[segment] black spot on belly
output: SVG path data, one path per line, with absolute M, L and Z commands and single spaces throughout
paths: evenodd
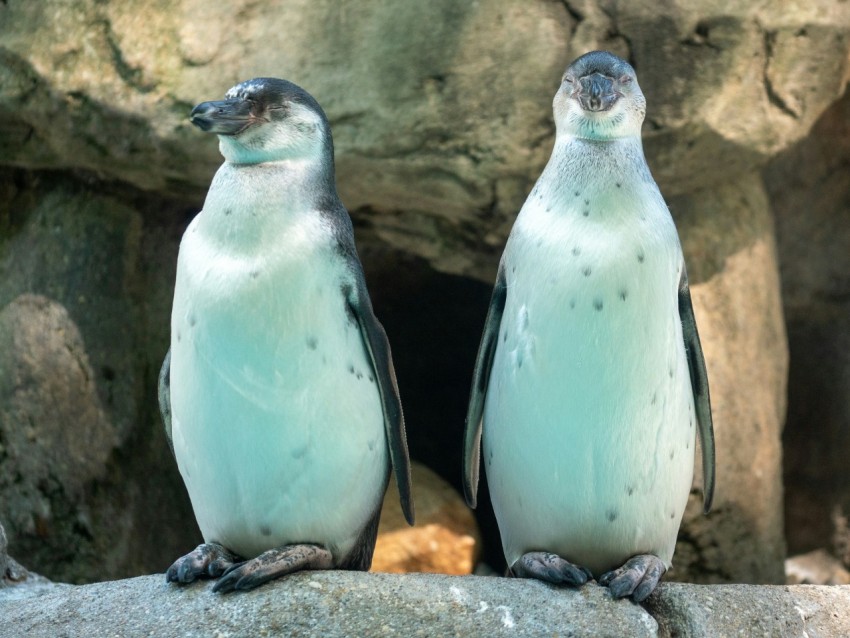
M 618 515 L 617 511 L 613 509 L 610 509 L 606 511 L 606 517 L 609 522 L 613 522 L 617 519 Z
M 541 247 L 543 242 L 543 240 L 541 239 L 539 239 L 536 244 L 537 247 Z
M 595 298 L 593 302 L 594 309 L 600 312 L 603 308 L 603 300 L 600 298 Z
M 671 366 L 668 370 L 668 375 L 672 380 L 674 372 L 672 367 Z
M 551 207 L 548 207 L 544 210 L 546 210 L 546 213 L 550 213 L 551 211 Z
M 374 378 L 372 374 L 369 374 L 368 376 L 368 380 L 370 383 L 374 383 Z
M 223 212 L 225 216 L 229 216 L 232 212 L 232 209 L 230 208 L 225 208 Z
M 616 185 L 617 188 L 621 188 L 621 183 L 617 182 Z
M 572 298 L 569 303 L 570 308 L 573 309 L 575 308 L 576 304 L 576 299 L 574 298 Z
M 670 518 L 671 520 L 675 519 L 675 512 L 671 512 L 670 514 Z
M 353 365 L 349 364 L 348 368 L 348 372 L 351 374 L 355 374 L 355 370 Z
M 176 336 L 178 344 L 180 341 L 181 343 L 181 333 L 178 331 Z
M 314 336 L 307 336 L 306 341 L 307 347 L 311 350 L 316 350 L 317 348 L 318 341 L 316 337 Z
M 581 254 L 581 250 L 579 246 L 575 246 L 572 250 L 572 254 L 575 256 L 579 256 Z
M 645 254 L 643 250 L 641 249 L 637 254 L 637 261 L 642 264 L 645 260 Z
M 619 291 L 619 298 L 623 301 L 627 300 L 628 293 L 627 289 L 623 288 L 622 287 Z
M 507 333 L 506 331 L 507 330 L 503 331 L 502 339 L 503 343 L 506 342 L 507 338 Z
M 657 402 L 657 392 L 653 392 L 652 398 L 651 401 L 651 405 L 655 405 Z
M 253 279 L 257 279 L 259 276 L 259 271 L 257 270 L 252 270 L 250 273 L 250 277 Z
M 586 217 L 588 217 L 590 213 L 590 211 L 588 210 L 584 210 L 583 212 L 583 216 Z
M 669 452 L 669 457 L 671 460 L 673 459 L 675 454 L 674 450 L 671 449 L 670 454 Z
M 592 270 L 590 266 L 587 266 L 582 269 L 582 273 L 585 277 L 589 277 L 591 274 Z
M 627 486 L 627 492 L 628 496 L 632 496 L 634 492 L 634 490 L 633 486 Z
M 516 271 L 516 266 L 513 266 L 512 269 L 512 273 L 515 273 Z
M 322 358 L 322 362 L 323 364 L 327 364 L 327 359 L 326 355 L 323 355 Z
M 580 192 L 578 191 L 574 191 L 574 196 L 578 197 L 580 194 Z
M 193 312 L 189 317 L 189 323 L 190 327 L 194 327 L 197 322 L 196 317 Z
M 268 525 L 264 525 L 260 527 L 260 533 L 264 536 L 270 536 L 271 534 L 271 530 L 269 526 Z
M 364 377 L 363 376 L 362 372 L 358 371 L 356 374 L 356 378 L 359 380 L 360 380 Z

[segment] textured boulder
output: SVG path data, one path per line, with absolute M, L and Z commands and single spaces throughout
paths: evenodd
M 237 81 L 260 75 L 287 76 L 312 92 L 328 112 L 335 133 L 339 190 L 352 212 L 375 304 L 393 342 L 414 457 L 419 456 L 458 487 L 461 424 L 475 348 L 497 262 L 515 215 L 548 157 L 554 136 L 550 102 L 567 62 L 590 48 L 608 48 L 633 62 L 649 102 L 645 139 L 648 160 L 681 228 L 708 365 L 717 424 L 719 473 L 716 512 L 700 518 L 694 494 L 678 549 L 676 578 L 778 582 L 783 556 L 780 468 L 787 357 L 776 261 L 782 266 L 791 339 L 791 423 L 786 477 L 794 479 L 789 527 L 814 531 L 797 549 L 823 545 L 832 505 L 846 501 L 846 473 L 835 473 L 846 449 L 846 278 L 842 274 L 847 151 L 842 143 L 847 101 L 826 111 L 843 93 L 848 73 L 850 3 L 824 0 L 799 6 L 670 1 L 664 5 L 586 0 L 403 3 L 381 0 L 342 5 L 294 0 L 268 4 L 239 0 L 219 6 L 194 0 L 120 2 L 111 0 L 0 2 L 0 308 L 10 316 L 23 294 L 39 294 L 80 340 L 75 377 L 82 390 L 60 414 L 89 413 L 80 431 L 109 431 L 89 450 L 105 461 L 70 480 L 68 493 L 20 492 L 0 506 L 17 557 L 54 578 L 82 581 L 160 570 L 199 538 L 156 415 L 155 374 L 167 345 L 169 308 L 177 244 L 188 217 L 200 208 L 209 179 L 220 162 L 215 140 L 192 129 L 186 117 L 194 103 L 216 97 Z M 16 415 L 44 415 L 48 388 L 61 382 L 44 376 L 19 402 Z M 498 539 L 484 493 L 479 514 L 485 554 L 498 555 Z M 49 431 L 50 418 L 33 425 L 16 416 L 8 432 Z M 0 472 L 20 462 L 4 439 L 0 439 Z M 0 373 L 0 387 L 9 384 L 16 360 Z M 777 214 L 778 252 L 770 210 Z
M 137 211 L 112 197 L 66 179 L 43 179 L 0 172 L 13 187 L 0 206 L 0 222 L 5 227 L 0 239 L 0 518 L 6 524 L 11 553 L 36 570 L 58 580 L 84 582 L 163 568 L 193 536 L 194 522 L 155 413 L 155 361 L 167 347 L 150 336 L 145 317 L 150 307 L 158 310 L 157 321 L 161 321 L 171 281 L 145 301 L 137 297 L 144 285 L 173 270 L 173 248 L 166 268 L 150 272 L 151 250 Z M 151 234 L 161 255 L 165 246 L 161 232 Z
M 402 513 L 396 484 L 392 480 L 384 500 L 371 571 L 395 573 L 418 572 L 463 575 L 472 573 L 480 548 L 480 538 L 474 516 L 467 507 L 461 495 L 449 484 L 428 468 L 414 461 L 412 467 L 413 495 L 416 508 L 416 524 L 413 528 L 408 526 Z
M 780 266 L 792 364 L 790 369 L 788 424 L 785 433 L 786 452 L 784 468 L 788 509 L 786 524 L 790 549 L 795 553 L 825 546 L 832 532 L 832 516 L 837 507 L 850 515 L 850 473 L 846 470 L 850 448 L 850 271 L 850 162 L 850 93 L 821 116 L 810 136 L 776 157 L 763 172 L 776 219 Z
M 782 530 L 781 431 L 785 409 L 785 390 L 788 361 L 772 221 L 766 197 L 757 175 L 748 174 L 728 183 L 668 200 L 680 228 L 692 286 L 694 306 L 709 374 L 717 451 L 717 485 L 713 511 L 707 518 L 701 515 L 701 497 L 691 498 L 673 565 L 683 569 L 687 579 L 696 577 L 703 582 L 783 582 L 784 539 Z M 701 482 L 701 468 L 695 470 L 697 482 Z
M 844 28 L 850 9 L 843 3 L 821 0 L 790 11 L 779 3 L 752 7 L 678 1 L 666 4 L 662 14 L 652 4 L 489 0 L 465 6 L 450 1 L 404 4 L 378 0 L 343 8 L 333 4 L 298 2 L 268 6 L 241 0 L 213 10 L 199 0 L 180 0 L 163 10 L 152 0 L 132 4 L 83 0 L 70 9 L 59 0 L 4 4 L 0 10 L 0 52 L 3 56 L 0 103 L 5 135 L 0 145 L 7 163 L 25 167 L 88 168 L 146 189 L 172 193 L 188 189 L 200 196 L 219 160 L 214 139 L 196 140 L 185 117 L 192 104 L 221 95 L 228 87 L 250 76 L 285 76 L 308 88 L 327 109 L 335 132 L 340 190 L 350 208 L 369 207 L 371 221 L 388 242 L 424 256 L 444 270 L 485 275 L 494 270 L 493 247 L 502 244 L 513 216 L 546 159 L 552 143 L 551 100 L 565 65 L 589 48 L 609 48 L 632 59 L 650 103 L 648 153 L 666 194 L 687 192 L 753 168 L 806 134 L 813 121 L 843 90 L 850 38 Z
M 4 620 L 4 636 L 36 638 L 61 635 L 95 637 L 116 635 L 209 636 L 228 637 L 270 635 L 339 637 L 343 636 L 517 636 L 683 637 L 746 636 L 770 638 L 774 636 L 842 637 L 850 632 L 850 587 L 787 587 L 664 585 L 641 607 L 626 600 L 613 600 L 605 589 L 591 584 L 578 590 L 548 586 L 536 581 L 467 576 L 367 574 L 347 572 L 307 572 L 269 583 L 252 592 L 225 596 L 213 594 L 209 582 L 182 587 L 166 584 L 161 575 L 77 587 L 55 586 L 34 591 L 26 597 L 0 589 L 0 615 Z

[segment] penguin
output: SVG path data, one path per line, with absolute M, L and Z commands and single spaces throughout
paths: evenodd
M 202 211 L 191 221 L 180 242 L 171 319 L 171 345 L 159 375 L 160 408 L 168 437 L 205 543 L 173 563 L 165 575 L 168 582 L 189 583 L 201 577 L 218 578 L 213 591 L 248 590 L 285 574 L 308 569 L 369 570 L 383 497 L 393 468 L 405 517 L 412 526 L 414 518 L 409 459 L 402 410 L 388 338 L 374 313 L 354 243 L 351 220 L 336 191 L 330 122 L 315 99 L 299 86 L 283 79 L 257 78 L 233 86 L 222 101 L 203 102 L 191 111 L 191 122 L 204 131 L 216 134 L 224 161 L 212 180 Z
M 645 160 L 640 136 L 646 103 L 632 66 L 609 52 L 594 51 L 577 58 L 566 70 L 553 102 L 556 136 L 551 158 L 517 216 L 501 259 L 474 369 L 464 440 L 464 492 L 469 506 L 476 506 L 482 438 L 484 465 L 510 575 L 577 587 L 594 578 L 617 598 L 647 599 L 669 567 L 693 477 L 695 431 L 699 431 L 704 473 L 704 512 L 710 511 L 715 481 L 713 432 L 707 375 L 694 316 L 683 255 L 675 225 Z

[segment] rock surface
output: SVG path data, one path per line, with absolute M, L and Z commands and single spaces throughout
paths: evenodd
M 786 452 L 784 470 L 787 492 L 786 528 L 792 553 L 803 552 L 828 545 L 832 531 L 832 515 L 837 507 L 850 513 L 850 473 L 846 472 L 850 446 L 850 268 L 850 92 L 820 117 L 810 136 L 782 153 L 764 169 L 764 177 L 776 219 L 779 260 L 783 284 L 784 311 L 787 319 L 792 364 L 790 369 L 788 422 L 784 436 Z
M 213 11 L 199 0 L 180 0 L 165 7 L 155 0 L 128 3 L 82 0 L 70 11 L 63 1 L 11 2 L 0 5 L 2 152 L 6 164 L 36 168 L 85 168 L 153 192 L 202 195 L 219 161 L 214 138 L 198 140 L 185 117 L 193 104 L 221 96 L 228 87 L 251 76 L 284 76 L 306 87 L 325 106 L 335 131 L 340 191 L 350 209 L 368 208 L 370 221 L 387 242 L 425 257 L 442 270 L 488 277 L 496 270 L 492 250 L 504 241 L 513 217 L 546 160 L 552 143 L 551 99 L 568 61 L 593 48 L 606 48 L 632 59 L 649 102 L 647 151 L 665 194 L 673 195 L 716 184 L 758 166 L 805 135 L 814 121 L 843 91 L 848 63 L 850 8 L 845 3 L 821 0 L 790 9 L 780 4 L 668 2 L 662 14 L 652 4 L 491 0 L 463 6 L 451 1 L 407 4 L 376 0 L 341 9 L 336 3 L 295 0 L 274 7 L 240 0 Z
M 844 566 L 840 560 L 822 548 L 805 554 L 789 557 L 785 562 L 786 581 L 790 584 L 841 585 L 850 585 L 850 572 Z
M 645 609 L 626 600 L 614 601 L 605 589 L 592 584 L 577 590 L 555 588 L 536 581 L 471 576 L 399 575 L 341 572 L 307 572 L 272 582 L 250 593 L 222 596 L 211 593 L 209 582 L 183 587 L 166 584 L 162 575 L 84 586 L 49 589 L 24 598 L 10 598 L 0 589 L 0 614 L 4 619 L 4 636 L 51 637 L 135 635 L 227 637 L 273 635 L 302 636 L 485 636 L 706 637 L 739 635 L 755 637 L 794 636 L 822 637 L 846 635 L 850 632 L 850 587 L 783 587 L 663 585 L 649 600 Z
M 736 180 L 687 195 L 670 198 L 669 205 L 682 234 L 695 312 L 709 376 L 717 452 L 717 482 L 713 513 L 706 517 L 701 514 L 701 494 L 691 498 L 674 558 L 673 579 L 682 571 L 687 579 L 711 582 L 783 583 L 784 538 L 783 534 L 781 429 L 784 417 L 788 360 L 773 225 L 765 193 L 757 175 L 747 174 Z M 701 484 L 702 471 L 698 462 L 694 475 Z
M 472 573 L 480 550 L 480 535 L 473 515 L 458 492 L 434 472 L 414 461 L 411 470 L 414 500 L 416 508 L 416 526 L 409 527 L 401 510 L 396 483 L 392 480 L 385 496 L 371 568 L 373 572 L 402 573 L 413 572 L 438 573 L 453 575 L 464 575 Z

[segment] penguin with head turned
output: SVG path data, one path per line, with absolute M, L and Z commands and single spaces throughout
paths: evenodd
M 354 243 L 351 221 L 336 192 L 331 132 L 327 118 L 316 100 L 297 85 L 281 79 L 257 78 L 231 88 L 223 101 L 204 102 L 191 111 L 192 123 L 218 136 L 224 161 L 211 183 L 203 209 L 192 221 L 181 240 L 171 320 L 171 347 L 160 373 L 160 405 L 168 436 L 205 542 L 168 568 L 166 580 L 185 584 L 201 577 L 219 578 L 214 591 L 246 590 L 293 571 L 331 568 L 367 570 L 371 563 L 383 496 L 393 467 L 407 521 L 413 522 L 410 472 L 403 417 L 388 340 L 373 311 Z
M 617 596 L 645 600 L 670 566 L 693 475 L 695 434 L 699 433 L 704 475 L 704 511 L 709 512 L 714 486 L 714 445 L 707 376 L 693 311 L 683 255 L 674 222 L 645 161 L 640 134 L 646 103 L 632 66 L 609 52 L 595 51 L 579 57 L 567 68 L 553 102 L 557 136 L 551 158 L 518 215 L 501 260 L 475 366 L 465 434 L 464 481 L 467 502 L 474 508 L 482 458 L 510 574 L 578 587 L 593 578 Z

